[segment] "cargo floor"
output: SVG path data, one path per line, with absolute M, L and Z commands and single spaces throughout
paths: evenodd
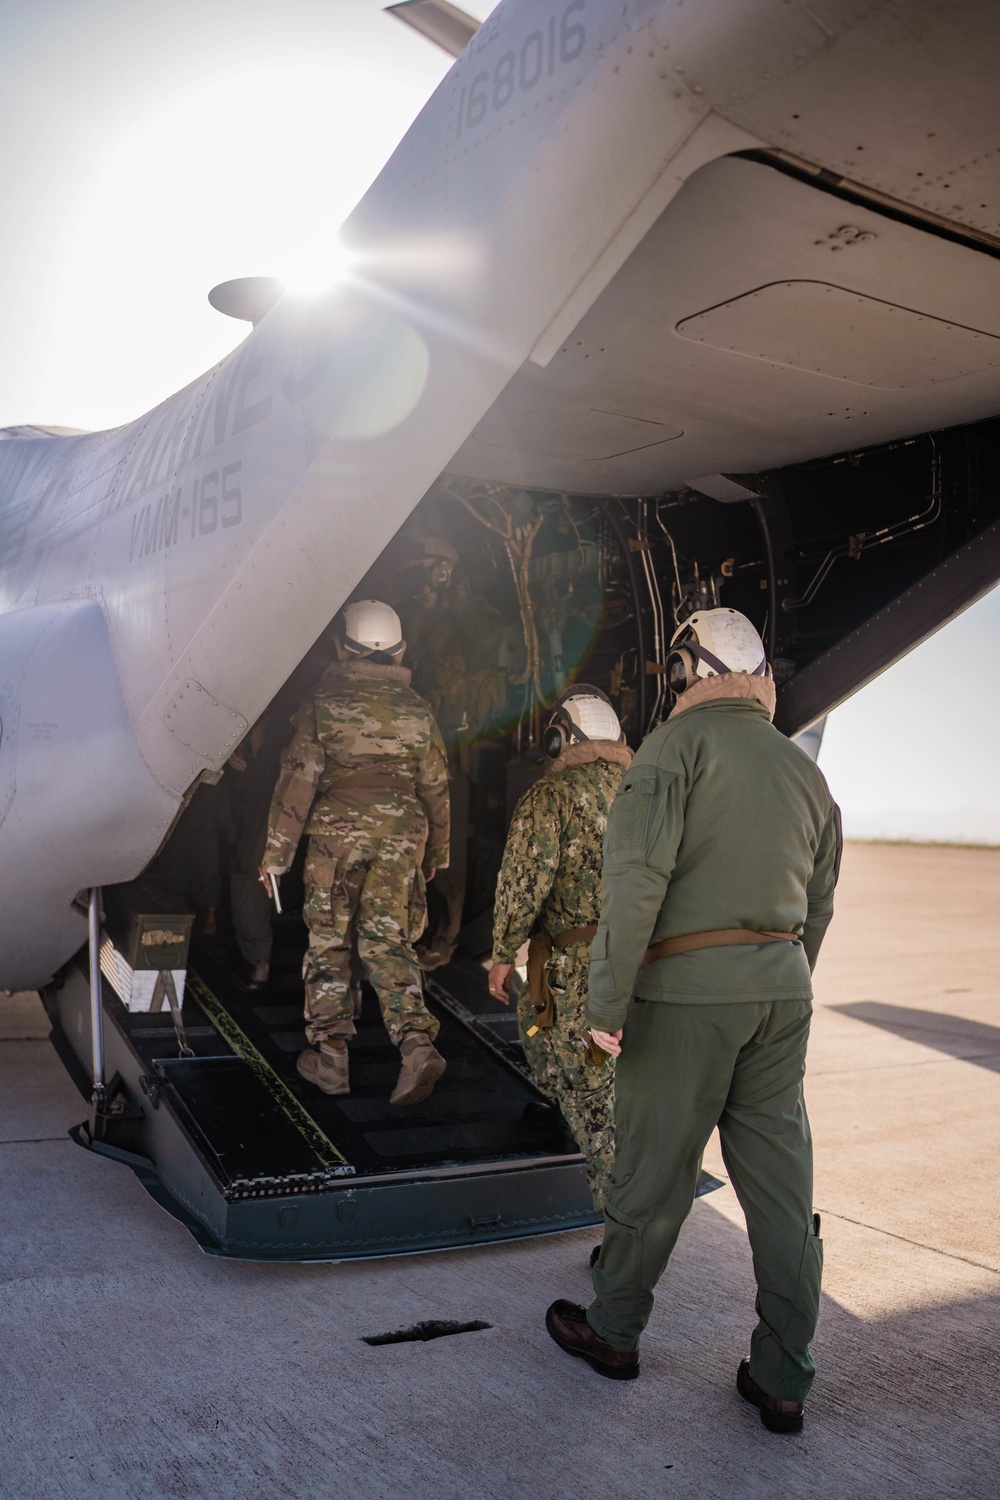
M 388 1103 L 399 1069 L 399 1052 L 389 1041 L 374 993 L 367 984 L 356 1036 L 350 1043 L 351 1095 L 330 1099 L 299 1076 L 294 1062 L 304 1045 L 301 991 L 247 992 L 210 951 L 201 953 L 189 981 L 183 1012 L 195 1058 L 179 1059 L 168 1016 L 131 1015 L 115 1007 L 117 1021 L 146 1065 L 166 1076 L 197 1134 L 206 1142 L 228 1181 L 313 1172 L 324 1165 L 315 1140 L 325 1138 L 360 1177 L 411 1171 L 422 1168 L 524 1158 L 576 1155 L 524 1120 L 524 1108 L 542 1097 L 518 1065 L 518 1048 L 504 1037 L 509 1018 L 481 1014 L 488 1004 L 484 971 L 476 966 L 452 965 L 428 983 L 427 1005 L 441 1024 L 436 1045 L 447 1060 L 447 1071 L 429 1099 L 415 1106 L 397 1109 Z M 316 1123 L 320 1137 L 302 1128 L 303 1116 Z M 239 1058 L 255 1063 L 249 1071 Z

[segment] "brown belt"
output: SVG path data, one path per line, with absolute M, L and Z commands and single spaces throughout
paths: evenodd
M 719 930 L 678 936 L 663 939 L 649 947 L 640 968 L 660 959 L 706 948 L 783 941 L 798 941 L 799 934 L 785 933 L 740 928 Z M 571 928 L 550 938 L 552 948 L 563 949 L 585 942 L 591 942 L 596 935 L 597 925 L 593 924 Z
M 597 924 L 593 924 L 571 928 L 551 937 L 552 946 L 559 949 L 565 949 L 571 946 L 585 942 L 592 942 L 597 932 Z
M 592 941 L 597 931 L 596 924 L 568 929 L 556 935 L 551 935 L 543 930 L 535 933 L 529 938 L 527 972 L 529 997 L 535 1016 L 535 1027 L 539 1030 L 550 1030 L 555 1022 L 554 1001 L 547 979 L 547 966 L 554 948 L 562 950 L 571 946 Z
M 530 1000 L 535 1013 L 537 1030 L 551 1029 L 554 1023 L 554 1002 L 547 980 L 546 970 L 553 948 L 561 950 L 593 940 L 597 931 L 596 924 L 573 927 L 553 936 L 541 930 L 529 939 L 527 974 Z M 739 928 L 718 930 L 677 936 L 660 940 L 648 947 L 639 968 L 643 968 L 660 959 L 709 948 L 799 940 L 799 934 L 756 930 Z
M 649 946 L 640 965 L 640 969 L 660 959 L 709 948 L 799 940 L 799 934 L 741 929 L 725 929 L 677 936 L 663 939 Z

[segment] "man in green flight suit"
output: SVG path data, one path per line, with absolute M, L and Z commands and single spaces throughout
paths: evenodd
M 559 1346 L 615 1379 L 639 1375 L 639 1340 L 653 1306 L 653 1292 L 692 1204 L 702 1151 L 717 1124 L 726 1165 L 747 1220 L 758 1290 L 756 1327 L 736 1384 L 772 1432 L 800 1432 L 804 1400 L 815 1374 L 809 1347 L 818 1315 L 823 1250 L 812 1205 L 812 1149 L 802 1087 L 811 1010 L 811 974 L 831 915 L 841 852 L 840 814 L 816 765 L 771 724 L 776 699 L 760 638 L 744 615 L 715 608 L 693 615 L 675 635 L 666 669 L 677 701 L 667 722 L 646 738 L 621 786 L 607 823 L 601 921 L 592 946 L 588 1016 L 595 1040 L 617 1057 L 616 1162 L 607 1197 L 604 1241 L 593 1274 L 596 1297 L 587 1310 L 561 1299 L 548 1308 L 546 1327 Z
M 520 798 L 509 830 L 498 880 L 494 911 L 493 965 L 489 977 L 490 994 L 507 1004 L 510 976 L 519 950 L 529 938 L 529 986 L 522 990 L 518 1006 L 519 1025 L 527 1060 L 540 1089 L 557 1103 L 585 1160 L 596 1207 L 601 1209 L 614 1156 L 614 1064 L 609 1057 L 602 1068 L 587 1064 L 586 1016 L 589 946 L 600 913 L 602 849 L 607 816 L 619 782 L 632 757 L 613 709 L 601 690 L 580 683 L 556 700 L 543 740 L 550 759 L 545 774 Z
M 409 1106 L 427 1097 L 447 1065 L 432 1044 L 439 1025 L 427 1010 L 413 944 L 426 922 L 426 881 L 449 860 L 449 801 L 444 746 L 429 706 L 409 687 L 410 673 L 400 664 L 405 648 L 396 611 L 380 601 L 366 600 L 347 605 L 335 625 L 339 660 L 330 667 L 300 715 L 272 799 L 261 876 L 267 880 L 288 870 L 303 831 L 309 835 L 303 914 L 311 936 L 304 964 L 307 1036 L 312 1044 L 297 1058 L 298 1073 L 329 1095 L 350 1092 L 347 1039 L 355 1034 L 350 971 L 352 936 L 378 996 L 389 1037 L 401 1050 L 401 1072 L 390 1103 Z

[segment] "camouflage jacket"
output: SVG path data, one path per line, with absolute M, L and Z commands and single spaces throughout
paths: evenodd
M 493 958 L 496 963 L 512 963 L 537 922 L 552 936 L 576 926 L 596 925 L 600 918 L 603 842 L 608 813 L 631 753 L 622 746 L 573 746 L 569 764 L 552 768 L 526 791 L 517 804 L 508 834 L 497 885 L 494 912 Z
M 432 708 L 449 748 L 487 736 L 504 711 L 507 694 L 507 675 L 497 667 L 497 654 L 504 627 L 497 611 L 484 597 L 478 595 L 454 600 L 432 611 L 412 611 L 406 622 L 406 635 L 415 683 Z
M 376 837 L 425 829 L 427 837 L 425 860 L 436 866 L 448 865 L 449 799 L 445 753 L 440 734 L 428 705 L 409 687 L 410 673 L 403 667 L 360 661 L 332 665 L 297 718 L 294 736 L 285 751 L 270 808 L 264 864 L 290 866 L 302 833 L 335 835 L 348 823 L 356 829 L 368 825 Z

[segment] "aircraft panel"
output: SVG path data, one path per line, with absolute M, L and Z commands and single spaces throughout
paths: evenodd
M 676 334 L 719 349 L 847 383 L 885 390 L 908 390 L 991 369 L 1000 363 L 1000 338 L 824 282 L 794 279 L 762 287 L 678 323 Z
M 686 184 L 545 369 L 525 364 L 448 467 L 474 477 L 586 493 L 660 493 L 704 472 L 755 472 L 923 430 L 991 416 L 1000 404 L 1000 377 L 995 362 L 1000 325 L 1000 259 L 836 197 L 760 161 L 731 156 L 702 167 Z M 661 423 L 675 436 L 656 445 L 638 446 L 633 434 L 652 423 Z M 604 456 L 594 446 L 597 420 Z
M 561 410 L 546 407 L 482 422 L 477 430 L 477 442 L 490 447 L 492 438 L 496 447 L 503 449 L 514 445 L 522 452 L 549 458 L 605 460 L 683 437 L 681 430 L 653 419 L 595 407 L 588 412 L 586 430 L 580 431 L 579 410 L 571 407 Z
M 669 48 L 663 54 L 664 71 L 674 86 L 693 92 L 729 120 L 805 160 L 958 224 L 1000 237 L 1000 207 L 996 191 L 997 58 L 1000 51 L 1000 9 L 990 0 L 904 0 L 903 4 L 865 3 L 861 0 L 809 0 L 808 6 L 773 0 L 701 0 L 698 5 L 673 4 L 669 9 Z

